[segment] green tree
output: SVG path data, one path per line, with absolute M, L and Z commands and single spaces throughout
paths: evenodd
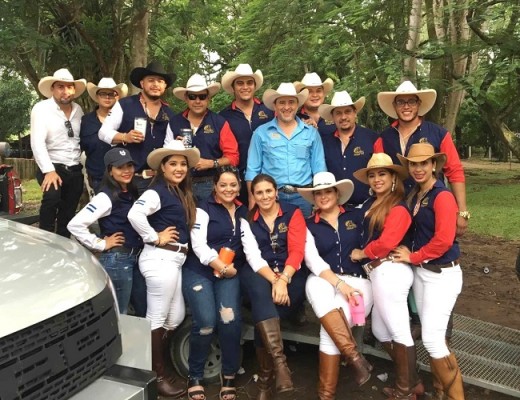
M 20 77 L 8 72 L 4 72 L 0 81 L 0 114 L 2 117 L 0 120 L 0 141 L 5 141 L 11 136 L 16 136 L 19 140 L 29 127 L 30 111 L 34 98 L 31 91 Z

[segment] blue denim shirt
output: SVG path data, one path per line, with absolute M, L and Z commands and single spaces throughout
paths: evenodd
M 245 177 L 246 181 L 252 181 L 256 175 L 263 173 L 271 175 L 277 183 L 278 187 L 286 185 L 296 185 L 303 186 L 311 183 L 314 174 L 327 170 L 322 142 L 319 133 L 314 127 L 307 125 L 297 117 L 297 126 L 290 137 L 287 137 L 279 127 L 276 117 L 271 121 L 266 123 L 255 130 L 248 153 L 247 171 Z

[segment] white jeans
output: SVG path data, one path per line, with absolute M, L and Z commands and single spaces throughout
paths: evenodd
M 352 326 L 352 319 L 349 306 L 347 299 L 332 286 L 329 282 L 313 274 L 308 277 L 306 284 L 306 295 L 308 300 L 311 305 L 316 316 L 320 318 L 335 309 L 342 308 L 350 326 Z M 373 304 L 372 289 L 370 281 L 366 279 L 343 275 L 335 275 L 339 278 L 352 287 L 359 290 L 363 293 L 363 297 L 365 308 L 365 317 L 370 313 Z M 340 353 L 333 341 L 323 327 L 320 328 L 320 341 L 319 348 L 321 352 L 330 355 L 336 355 Z
M 443 268 L 441 273 L 435 273 L 422 268 L 414 268 L 414 272 L 415 276 L 413 284 L 413 290 L 418 311 L 422 326 L 422 337 L 423 345 L 432 358 L 441 358 L 449 355 L 450 352 L 445 342 L 445 337 L 448 321 L 458 296 L 462 288 L 462 273 L 460 265 L 449 268 Z
M 185 305 L 182 293 L 182 266 L 185 262 L 186 256 L 181 253 L 145 245 L 139 259 L 139 264 L 140 270 L 146 280 L 147 292 L 147 311 L 146 318 L 151 321 L 151 329 L 154 330 L 163 327 L 168 330 L 173 330 L 181 324 L 185 316 Z
M 409 264 L 386 261 L 374 269 L 370 274 L 374 300 L 374 305 L 372 315 L 372 330 L 375 337 L 381 342 L 385 342 L 394 341 L 409 347 L 414 345 L 410 330 L 409 314 L 407 300 L 408 294 L 413 282 L 413 272 Z

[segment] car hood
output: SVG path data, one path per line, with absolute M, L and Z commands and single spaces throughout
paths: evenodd
M 100 293 L 107 284 L 108 277 L 95 257 L 75 241 L 26 225 L 0 218 L 0 338 L 49 318 L 84 302 Z

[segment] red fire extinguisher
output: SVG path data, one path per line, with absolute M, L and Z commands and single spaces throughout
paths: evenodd
M 16 214 L 20 212 L 23 206 L 22 189 L 21 181 L 18 175 L 11 165 L 2 164 L 0 167 L 0 199 L 1 211 L 7 212 L 10 214 Z

